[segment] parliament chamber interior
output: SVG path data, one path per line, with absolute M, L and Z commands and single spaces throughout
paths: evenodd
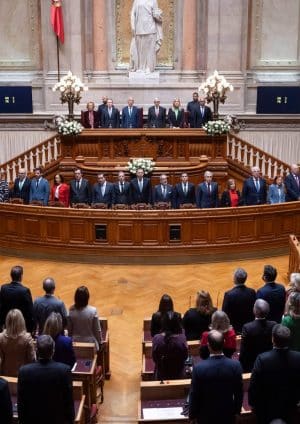
M 60 0 L 17 2 L 0 2 L 0 14 L 7 17 L 0 27 L 0 287 L 0 423 L 171 423 L 271 423 L 296 423 L 300 421 L 300 387 L 293 382 L 299 368 L 289 368 L 282 374 L 277 366 L 273 379 L 259 386 L 259 359 L 273 350 L 300 351 L 300 294 L 300 244 L 300 73 L 300 3 L 257 0 Z M 213 368 L 206 393 L 199 373 L 218 355 L 238 373 L 239 380 L 229 401 L 224 400 L 234 385 L 227 375 L 220 384 Z M 35 387 L 34 375 L 41 366 L 49 366 L 49 373 L 64 372 L 69 385 L 52 388 L 52 380 L 39 373 L 39 386 Z M 249 343 L 247 328 L 257 320 L 274 323 Z M 257 342 L 265 347 L 256 352 L 250 367 L 243 362 Z M 272 399 L 264 394 L 275 385 L 284 396 Z M 270 286 L 277 294 L 265 293 Z M 280 345 L 285 336 L 288 346 Z

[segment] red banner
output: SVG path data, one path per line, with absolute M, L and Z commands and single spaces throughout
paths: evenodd
M 61 43 L 64 43 L 64 27 L 62 9 L 62 2 L 59 0 L 52 0 L 51 11 L 51 22 L 53 29 L 53 30 L 59 39 Z

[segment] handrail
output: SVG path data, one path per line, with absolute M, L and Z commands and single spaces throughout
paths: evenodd
M 289 171 L 290 166 L 284 162 L 267 153 L 259 148 L 244 140 L 239 137 L 231 132 L 228 135 L 228 149 L 227 154 L 228 158 L 238 162 L 244 166 L 250 168 L 256 166 L 260 168 L 262 175 L 272 179 L 277 175 L 286 175 Z
M 25 168 L 26 172 L 29 173 L 33 172 L 34 168 L 39 167 L 45 167 L 59 158 L 61 154 L 60 138 L 58 133 L 50 138 L 27 150 L 21 154 L 6 162 L 0 165 L 0 170 L 5 172 L 7 179 L 8 183 L 12 183 L 17 176 L 20 168 Z

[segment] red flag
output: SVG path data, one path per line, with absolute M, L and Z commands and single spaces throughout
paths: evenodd
M 62 5 L 60 0 L 52 0 L 51 11 L 51 25 L 52 23 L 53 30 L 59 39 L 61 43 L 64 43 L 64 26 L 63 22 Z

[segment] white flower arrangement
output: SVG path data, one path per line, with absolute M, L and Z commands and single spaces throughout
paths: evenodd
M 65 121 L 59 123 L 58 126 L 58 132 L 63 135 L 76 135 L 80 134 L 84 127 L 78 122 L 74 120 L 72 121 L 65 120 Z
M 230 129 L 230 124 L 222 120 L 218 120 L 216 121 L 208 121 L 203 127 L 207 134 L 214 136 L 215 135 L 219 135 L 227 133 Z
M 52 89 L 54 91 L 52 92 L 59 91 L 61 95 L 60 99 L 62 103 L 70 102 L 69 101 L 71 97 L 75 103 L 79 104 L 81 99 L 81 91 L 87 91 L 88 87 L 84 85 L 81 81 L 77 76 L 73 75 L 70 70 L 67 75 L 63 76 L 58 83 L 55 84 Z
M 209 76 L 205 82 L 200 85 L 199 90 L 200 91 L 204 92 L 208 103 L 212 101 L 214 97 L 218 97 L 221 103 L 224 103 L 226 98 L 226 92 L 234 90 L 233 86 L 226 81 L 225 77 L 221 75 L 215 69 L 213 75 Z
M 145 174 L 152 172 L 155 166 L 155 162 L 150 159 L 136 158 L 138 159 L 131 159 L 127 164 L 127 169 L 130 173 L 135 174 L 136 174 L 136 172 L 139 168 L 143 169 Z

